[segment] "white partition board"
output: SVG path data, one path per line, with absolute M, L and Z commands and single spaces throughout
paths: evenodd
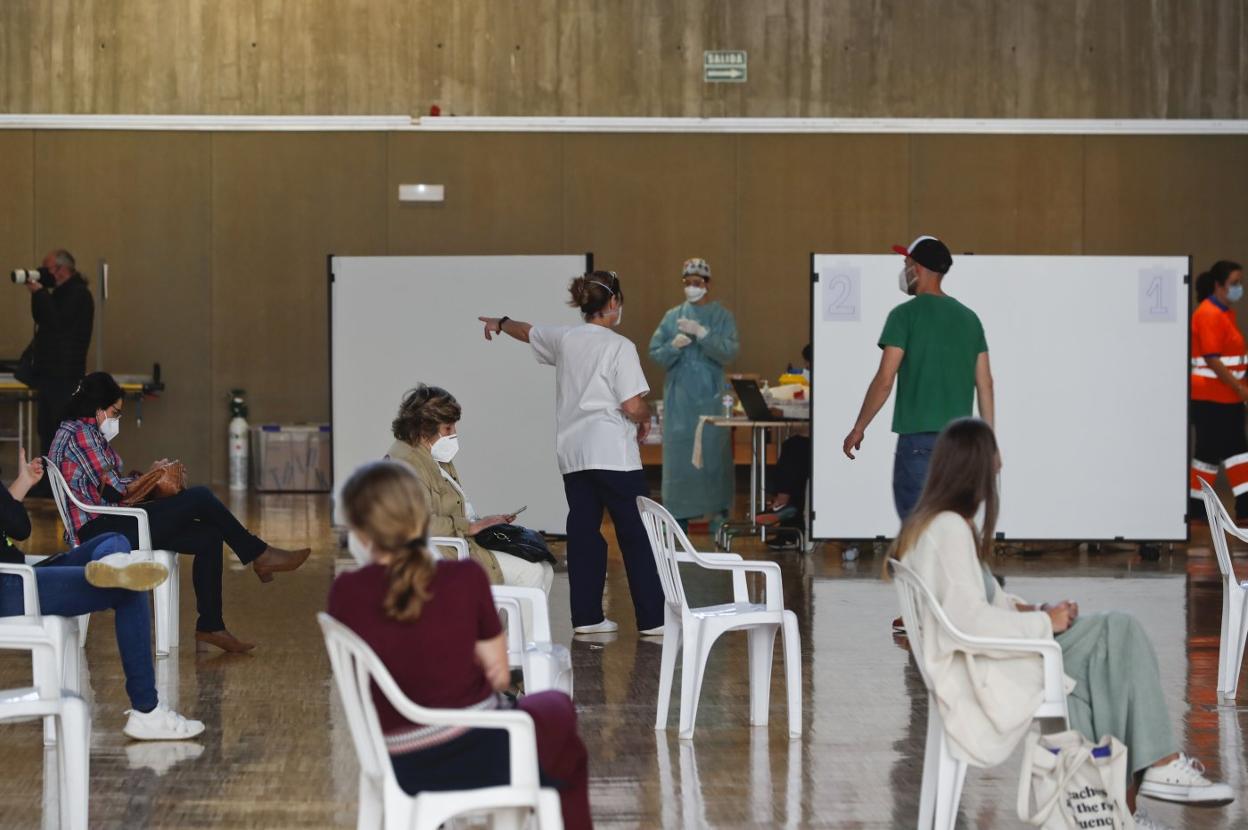
M 356 466 L 383 456 L 393 441 L 390 428 L 404 392 L 421 382 L 447 388 L 464 407 L 459 429 L 461 449 L 454 461 L 467 494 L 477 511 L 485 515 L 529 507 L 518 522 L 542 532 L 565 533 L 567 508 L 555 454 L 555 376 L 552 368 L 537 363 L 529 345 L 505 337 L 486 343 L 477 316 L 507 316 L 532 323 L 579 323 L 579 314 L 567 306 L 567 284 L 587 268 L 587 255 L 550 256 L 331 257 L 331 364 L 334 482 L 335 495 Z
M 1031 540 L 1185 540 L 1188 474 L 1189 261 L 1187 257 L 1054 257 L 957 255 L 943 288 L 976 312 L 984 324 L 995 381 L 997 431 L 1004 462 L 1001 478 L 1002 508 L 997 530 L 1007 538 Z M 899 255 L 814 255 L 812 318 L 814 355 L 812 499 L 815 537 L 856 539 L 894 536 L 899 526 L 892 499 L 891 482 L 896 436 L 891 433 L 894 394 L 869 428 L 857 461 L 848 460 L 841 451 L 879 362 L 878 339 L 889 311 L 907 299 L 898 289 Z

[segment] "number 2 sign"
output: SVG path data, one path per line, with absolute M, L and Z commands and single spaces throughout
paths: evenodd
M 856 322 L 861 320 L 861 274 L 858 268 L 847 266 L 835 266 L 819 275 L 823 286 L 822 296 L 823 320 L 833 322 Z

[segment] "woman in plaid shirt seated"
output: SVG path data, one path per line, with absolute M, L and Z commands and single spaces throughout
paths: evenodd
M 272 547 L 245 529 L 207 487 L 199 487 L 141 505 L 147 511 L 153 549 L 175 551 L 194 556 L 192 579 L 197 599 L 196 641 L 232 652 L 250 651 L 255 645 L 235 638 L 225 627 L 222 610 L 223 544 L 228 544 L 244 564 L 251 564 L 261 582 L 271 582 L 275 572 L 296 570 L 309 556 L 310 548 L 291 551 Z M 92 505 L 119 504 L 136 475 L 123 475 L 122 459 L 108 443 L 117 436 L 124 398 L 121 388 L 108 373 L 98 372 L 85 376 L 74 393 L 48 454 L 79 501 Z M 138 548 L 137 522 L 126 516 L 94 515 L 70 503 L 66 540 L 75 545 L 105 533 L 124 533 L 134 548 Z

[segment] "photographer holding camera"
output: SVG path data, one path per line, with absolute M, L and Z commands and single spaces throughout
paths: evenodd
M 74 257 L 63 248 L 47 253 L 38 272 L 14 272 L 14 282 L 20 273 L 24 278 L 21 282 L 31 293 L 31 313 L 37 328 L 29 348 L 33 359 L 33 376 L 28 384 L 37 391 L 38 403 L 37 421 L 42 455 L 46 455 L 71 396 L 85 373 L 86 358 L 93 331 L 94 301 L 85 281 L 76 269 Z

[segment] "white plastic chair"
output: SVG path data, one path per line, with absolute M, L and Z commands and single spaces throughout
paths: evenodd
M 491 815 L 495 828 L 520 828 L 532 813 L 540 830 L 563 830 L 558 792 L 540 788 L 534 726 L 531 717 L 522 711 L 437 710 L 420 707 L 405 696 L 372 649 L 352 631 L 325 613 L 317 614 L 360 765 L 358 829 L 433 830 L 464 814 Z M 458 791 L 428 792 L 408 796 L 398 784 L 378 720 L 372 692 L 374 685 L 399 714 L 413 723 L 434 726 L 505 729 L 509 735 L 510 779 L 509 785 Z
M 783 634 L 789 733 L 792 738 L 800 737 L 802 726 L 802 704 L 800 642 L 796 614 L 784 608 L 780 568 L 775 562 L 745 562 L 738 554 L 712 554 L 697 552 L 670 513 L 655 501 L 638 496 L 637 503 L 655 558 L 665 597 L 665 616 L 661 671 L 655 729 L 665 730 L 677 653 L 683 648 L 679 738 L 691 739 L 708 655 L 716 639 L 726 631 L 747 631 L 750 679 L 750 725 L 761 726 L 768 724 L 770 686 L 775 636 L 778 630 Z M 679 563 L 694 563 L 706 569 L 733 572 L 733 597 L 732 603 L 697 608 L 688 606 L 679 569 Z M 765 577 L 763 603 L 751 603 L 746 582 L 746 573 L 761 573 Z
M 565 646 L 552 642 L 548 598 L 541 588 L 504 585 L 490 586 L 497 609 L 505 614 L 509 666 L 523 670 L 525 693 L 556 689 L 572 696 L 573 687 L 571 655 Z M 430 544 L 435 548 L 454 549 L 457 559 L 469 559 L 470 553 L 467 541 L 459 537 L 430 537 Z
M 46 699 L 54 700 L 64 688 L 76 694 L 80 691 L 81 651 L 77 644 L 77 623 L 75 618 L 41 614 L 35 574 L 30 565 L 0 563 L 0 575 L 12 575 L 21 579 L 24 608 L 24 615 L 0 617 L 0 649 L 31 652 L 33 684 Z M 50 714 L 44 721 L 44 744 L 52 744 L 56 739 L 56 724 Z
M 73 618 L 76 622 L 78 646 L 81 648 L 85 647 L 87 638 L 88 629 L 90 618 L 90 613 L 78 615 Z M 26 565 L 34 566 L 46 559 L 50 556 L 32 555 L 27 554 L 23 556 Z
M 573 691 L 571 656 L 565 646 L 553 643 L 550 631 L 549 611 L 546 593 L 539 588 L 500 585 L 491 587 L 496 607 L 504 616 L 509 666 L 523 671 L 525 693 L 554 689 L 562 691 L 572 697 Z M 470 549 L 465 539 L 458 537 L 430 537 L 430 546 L 436 550 L 453 549 L 455 559 L 470 559 Z M 356 556 L 357 565 L 363 566 L 369 563 Z
M 897 587 L 909 645 L 928 692 L 928 723 L 918 822 L 918 830 L 953 830 L 968 764 L 957 760 L 950 753 L 948 739 L 922 656 L 924 625 L 929 613 L 946 637 L 967 653 L 990 651 L 1040 655 L 1043 660 L 1044 684 L 1043 700 L 1035 712 L 1034 718 L 1059 720 L 1062 729 L 1067 728 L 1068 718 L 1061 647 L 1055 640 L 980 637 L 963 634 L 952 624 L 939 603 L 913 570 L 895 559 L 889 559 Z
M 545 593 L 539 588 L 527 588 L 515 586 L 492 586 L 495 607 L 505 615 L 504 632 L 506 636 L 509 667 L 522 669 L 525 694 L 556 689 L 571 697 L 573 693 L 571 655 L 566 647 L 550 642 L 549 626 L 544 614 L 545 606 Z M 539 631 L 539 624 L 526 624 L 525 602 L 538 605 L 537 598 L 525 595 L 535 592 L 540 598 L 540 612 L 531 615 L 538 621 L 544 620 L 545 632 Z
M 37 718 L 53 723 L 57 734 L 56 753 L 60 827 L 72 830 L 84 830 L 88 827 L 89 783 L 89 750 L 91 726 L 88 708 L 80 698 L 73 694 L 57 689 L 50 693 L 38 688 L 0 690 L 0 722 L 27 720 Z M 45 815 L 45 825 L 52 824 Z M 45 798 L 44 809 L 49 807 Z
M 1248 543 L 1248 533 L 1238 527 L 1225 508 L 1215 490 L 1203 478 L 1200 482 L 1214 547 L 1223 583 L 1223 601 L 1217 691 L 1223 701 L 1235 701 L 1248 635 L 1248 582 L 1241 582 L 1236 578 L 1227 540 L 1228 534 Z
M 89 514 L 133 517 L 137 523 L 139 547 L 135 552 L 148 554 L 154 561 L 164 565 L 168 572 L 168 578 L 152 591 L 153 597 L 157 656 L 167 656 L 171 649 L 179 646 L 180 592 L 178 552 L 152 549 L 150 526 L 147 514 L 143 508 L 84 504 L 71 491 L 57 466 L 45 457 L 45 469 L 61 519 L 72 541 L 76 544 L 77 540 L 70 521 L 67 501 Z

